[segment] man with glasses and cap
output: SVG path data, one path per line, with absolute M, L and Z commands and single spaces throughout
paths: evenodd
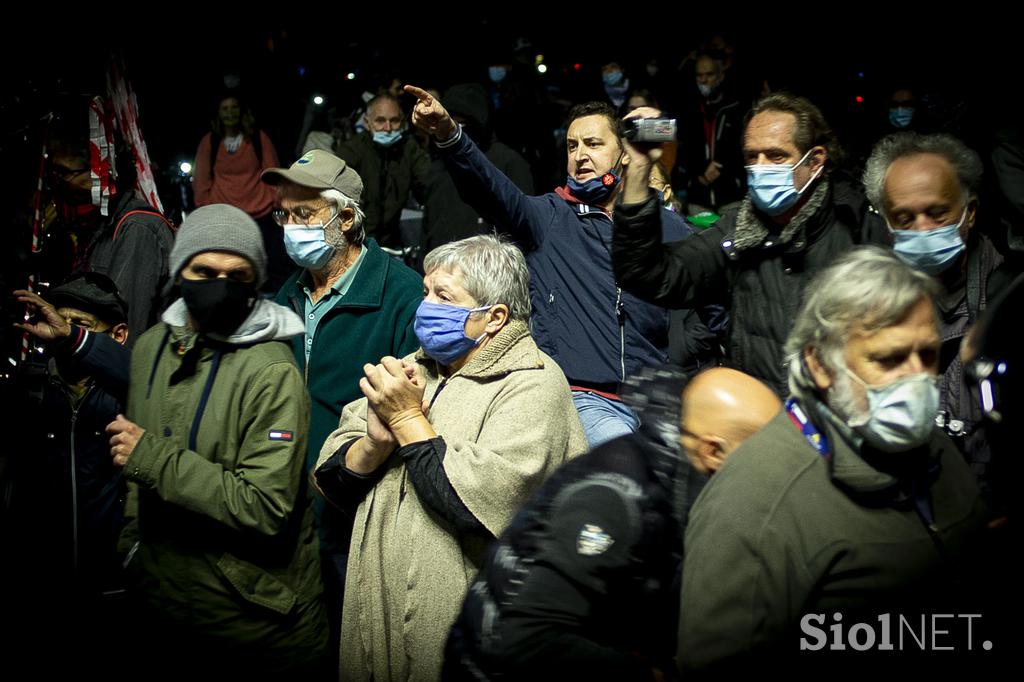
M 279 187 L 279 207 L 271 214 L 282 228 L 286 251 L 299 268 L 284 284 L 274 299 L 298 313 L 305 321 L 305 333 L 292 339 L 296 360 L 304 375 L 313 406 L 305 467 L 311 470 L 328 435 L 338 427 L 342 406 L 362 397 L 358 384 L 363 375 L 363 365 L 385 356 L 403 357 L 419 347 L 413 328 L 416 309 L 422 299 L 422 280 L 415 272 L 387 255 L 373 238 L 365 238 L 363 209 L 360 202 L 364 184 L 358 173 L 343 160 L 325 151 L 313 149 L 288 167 L 264 170 L 263 181 Z M 316 508 L 327 572 L 333 566 L 338 580 L 327 582 L 327 590 L 339 589 L 336 598 L 340 606 L 352 521 L 318 497 Z M 341 608 L 330 608 L 329 613 L 338 614 Z

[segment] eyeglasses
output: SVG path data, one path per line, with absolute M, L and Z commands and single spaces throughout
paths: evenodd
M 282 227 L 295 224 L 302 225 L 310 225 L 312 220 L 323 211 L 325 207 L 314 209 L 301 206 L 292 211 L 282 208 L 273 209 L 271 216 L 276 224 Z M 326 225 L 335 219 L 338 214 L 335 214 L 331 219 L 321 224 Z

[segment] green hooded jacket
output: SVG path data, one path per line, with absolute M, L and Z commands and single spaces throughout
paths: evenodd
M 169 629 L 227 649 L 241 649 L 256 659 L 286 668 L 324 653 L 326 638 L 318 548 L 304 466 L 310 402 L 289 346 L 283 341 L 303 329 L 299 318 L 282 307 L 262 300 L 236 334 L 219 343 L 185 329 L 186 311 L 180 299 L 163 314 L 163 322 L 145 333 L 134 347 L 127 417 L 145 429 L 123 471 L 130 484 L 123 548 L 139 541 L 127 569 L 147 611 Z

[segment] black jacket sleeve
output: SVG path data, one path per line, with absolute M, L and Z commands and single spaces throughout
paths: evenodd
M 443 468 L 443 462 L 446 451 L 446 445 L 442 437 L 410 444 L 400 448 L 398 452 L 405 462 L 410 479 L 422 504 L 432 512 L 455 526 L 460 532 L 478 534 L 491 535 L 484 525 L 472 514 L 459 497 L 448 478 Z
M 682 241 L 665 244 L 661 242 L 661 208 L 659 195 L 652 191 L 645 203 L 633 205 L 620 204 L 614 209 L 613 264 L 616 279 L 624 289 L 644 300 L 666 308 L 698 307 L 703 301 L 720 299 L 728 285 L 727 270 L 728 260 L 720 245 L 723 233 L 721 229 L 714 227 Z
M 71 335 L 51 346 L 58 368 L 63 372 L 65 368 L 71 368 L 80 373 L 93 377 L 101 387 L 123 405 L 127 403 L 127 398 L 131 366 L 131 351 L 105 334 L 86 331 L 74 326 Z
M 353 439 L 345 443 L 315 471 L 315 481 L 325 497 L 350 518 L 354 518 L 359 505 L 369 492 L 383 476 L 388 467 L 382 466 L 370 474 L 365 475 L 354 472 L 345 467 L 345 457 L 349 448 L 357 441 Z
M 531 555 L 531 566 L 515 589 L 516 595 L 501 614 L 500 643 L 496 644 L 502 661 L 523 678 L 533 674 L 548 679 L 601 679 L 634 680 L 653 679 L 652 668 L 659 664 L 633 651 L 630 641 L 609 639 L 609 628 L 627 627 L 633 602 L 627 597 L 637 563 L 634 550 L 643 533 L 641 505 L 617 486 L 598 480 L 578 484 L 557 496 L 547 512 L 547 531 Z M 583 529 L 588 529 L 596 542 L 602 535 L 608 540 L 608 547 L 587 551 L 580 548 L 586 537 Z M 649 623 L 636 623 L 637 632 L 649 630 Z M 668 661 L 661 661 L 662 670 Z

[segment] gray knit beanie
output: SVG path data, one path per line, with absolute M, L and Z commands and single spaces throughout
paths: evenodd
M 267 259 L 260 230 L 255 221 L 241 209 L 225 204 L 214 204 L 201 207 L 189 214 L 178 230 L 169 258 L 171 281 L 175 281 L 187 263 L 197 254 L 209 251 L 222 251 L 234 253 L 244 257 L 252 263 L 256 278 L 255 283 L 258 287 L 265 282 L 267 275 Z

